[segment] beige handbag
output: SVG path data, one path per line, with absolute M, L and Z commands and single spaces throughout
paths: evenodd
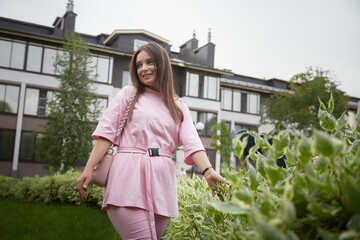
M 114 147 L 113 143 L 112 146 L 108 149 L 106 153 L 102 158 L 99 163 L 95 166 L 93 174 L 91 183 L 101 187 L 105 187 L 107 183 L 108 174 L 113 160 Z M 128 118 L 128 114 L 131 107 L 135 103 L 136 89 L 136 87 L 123 116 L 122 117 L 117 133 L 116 132 L 115 138 L 113 142 L 115 142 L 120 135 L 123 129 Z

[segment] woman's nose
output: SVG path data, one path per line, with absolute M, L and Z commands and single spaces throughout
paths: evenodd
M 148 69 L 148 65 L 147 64 L 143 64 L 141 68 L 142 71 L 143 69 L 143 71 Z

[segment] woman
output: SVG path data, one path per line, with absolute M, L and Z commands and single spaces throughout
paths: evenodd
M 83 172 L 77 181 L 77 187 L 81 196 L 86 199 L 87 195 L 85 189 L 91 181 L 93 169 L 111 145 L 123 114 L 135 88 L 137 89 L 136 102 L 130 112 L 128 120 L 119 139 L 113 143 L 119 147 L 115 156 L 110 170 L 102 208 L 107 211 L 108 216 L 122 239 L 160 239 L 170 218 L 178 216 L 178 210 L 176 186 L 176 166 L 172 158 L 178 146 L 184 145 L 185 163 L 192 165 L 196 164 L 202 172 L 210 187 L 213 195 L 215 190 L 214 185 L 219 180 L 227 184 L 230 184 L 212 168 L 192 121 L 189 109 L 184 102 L 175 95 L 171 65 L 169 57 L 164 48 L 155 43 L 150 43 L 141 47 L 135 52 L 130 64 L 130 72 L 133 86 L 124 87 L 115 97 L 103 115 L 92 137 L 96 140 L 93 150 Z

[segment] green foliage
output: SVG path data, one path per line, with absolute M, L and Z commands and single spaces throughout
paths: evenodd
M 220 236 L 225 226 L 225 222 L 230 215 L 219 212 L 218 210 L 214 208 L 213 203 L 217 202 L 221 199 L 224 201 L 229 199 L 229 194 L 225 194 L 230 190 L 222 186 L 218 185 L 219 194 L 214 198 L 212 198 L 207 182 L 203 179 L 197 177 L 191 178 L 178 178 L 178 190 L 179 210 L 180 216 L 177 218 L 171 218 L 162 239 L 218 239 L 217 236 Z
M 221 122 L 217 124 L 212 126 L 212 130 L 216 131 L 215 132 L 219 131 L 220 133 L 219 135 L 217 134 L 212 135 L 212 142 L 210 145 L 215 148 L 215 150 L 220 152 L 221 157 L 225 165 L 230 166 L 230 156 L 231 152 L 230 147 L 230 132 L 227 128 L 226 124 L 224 120 L 221 121 Z
M 248 171 L 241 169 L 237 172 L 226 170 L 222 172 L 231 183 L 230 187 L 218 186 L 219 191 L 216 197 L 212 199 L 206 181 L 197 178 L 180 180 L 178 190 L 180 217 L 176 219 L 171 219 L 163 239 L 286 239 L 360 239 L 360 169 L 360 135 L 356 128 L 349 125 L 343 115 L 335 121 L 334 126 L 324 124 L 326 132 L 315 130 L 310 138 L 305 136 L 297 137 L 291 141 L 289 131 L 282 131 L 275 137 L 273 145 L 266 144 L 266 140 L 255 134 L 256 146 L 261 148 L 267 154 L 263 155 L 250 150 L 249 154 L 256 163 L 256 170 L 250 163 Z M 331 111 L 335 108 L 330 97 L 327 107 L 321 109 L 327 113 L 319 115 L 319 122 L 326 122 L 332 119 Z M 246 141 L 246 137 L 242 142 L 236 137 L 233 144 L 235 153 L 241 157 Z M 282 154 L 286 154 L 287 169 L 279 168 L 275 161 Z
M 321 129 L 321 124 L 318 120 L 318 114 L 329 114 L 334 119 L 324 124 L 334 124 L 335 118 L 339 118 L 343 112 L 347 109 L 347 104 L 348 100 L 342 91 L 337 88 L 338 84 L 332 80 L 333 78 L 328 71 L 320 72 L 320 76 L 316 75 L 312 68 L 310 68 L 304 73 L 297 74 L 291 78 L 289 85 L 290 87 L 290 92 L 284 92 L 278 95 L 272 95 L 268 100 L 264 102 L 264 110 L 261 122 L 276 126 L 273 133 L 276 134 L 282 130 L 288 129 L 293 133 L 298 133 L 302 132 L 307 136 L 311 136 L 312 128 Z M 320 108 L 319 98 L 328 103 L 329 113 L 316 111 Z M 329 101 L 330 93 L 333 100 Z M 325 106 L 322 106 L 322 107 L 325 112 Z M 334 105 L 334 100 L 338 104 Z
M 332 122 L 334 124 L 320 124 L 326 132 L 315 130 L 310 138 L 303 136 L 294 140 L 294 145 L 290 145 L 289 135 L 287 131 L 282 131 L 276 138 L 279 144 L 274 143 L 268 151 L 266 156 L 259 154 L 254 154 L 258 172 L 250 166 L 249 172 L 226 172 L 225 175 L 234 189 L 232 195 L 236 196 L 227 201 L 215 204 L 215 208 L 222 213 L 233 215 L 232 223 L 226 221 L 222 236 L 227 236 L 225 232 L 241 232 L 242 236 L 237 239 L 360 239 L 360 233 L 360 143 L 359 132 L 348 124 L 343 116 L 334 121 L 331 112 L 334 108 L 333 98 L 331 96 L 327 108 L 321 103 L 319 111 L 325 111 L 318 116 L 321 123 Z M 277 167 L 274 161 L 281 153 L 285 153 L 286 157 L 287 169 Z M 239 226 L 233 222 L 242 222 L 247 224 Z M 237 143 L 240 147 L 244 143 Z
M 49 102 L 50 111 L 47 116 L 48 120 L 37 146 L 36 153 L 40 160 L 46 163 L 49 169 L 54 171 L 61 170 L 65 171 L 72 167 L 76 167 L 85 163 L 91 151 L 92 145 L 91 134 L 93 130 L 93 124 L 99 115 L 98 102 L 94 95 L 94 89 L 92 89 L 92 85 L 95 79 L 91 75 L 91 66 L 90 68 L 91 57 L 87 47 L 78 34 L 73 33 L 64 43 L 64 48 L 62 54 L 57 56 L 55 66 L 60 82 L 60 86 L 58 91 L 55 95 L 55 99 Z
M 41 177 L 37 176 L 33 177 L 25 177 L 21 180 L 9 177 L 0 176 L 0 199 L 13 199 L 11 198 L 46 203 L 62 203 L 78 205 L 83 204 L 97 206 L 101 206 L 104 194 L 104 188 L 93 185 L 88 186 L 87 191 L 89 195 L 88 199 L 83 200 L 78 193 L 76 187 L 76 181 L 80 174 L 81 173 L 72 169 L 63 174 L 57 173 L 53 175 Z

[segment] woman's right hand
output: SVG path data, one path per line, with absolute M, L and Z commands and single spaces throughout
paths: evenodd
M 87 198 L 88 196 L 88 195 L 85 190 L 90 183 L 92 179 L 92 177 L 93 171 L 89 170 L 91 171 L 85 169 L 82 173 L 77 180 L 77 189 L 79 193 L 82 198 Z
M 91 183 L 93 172 L 94 167 L 98 164 L 100 160 L 105 154 L 107 150 L 111 145 L 112 144 L 109 140 L 99 137 L 96 141 L 94 145 L 94 146 L 84 170 L 80 176 L 77 180 L 77 189 L 79 193 L 82 198 L 87 198 L 88 194 L 85 191 L 88 185 Z

